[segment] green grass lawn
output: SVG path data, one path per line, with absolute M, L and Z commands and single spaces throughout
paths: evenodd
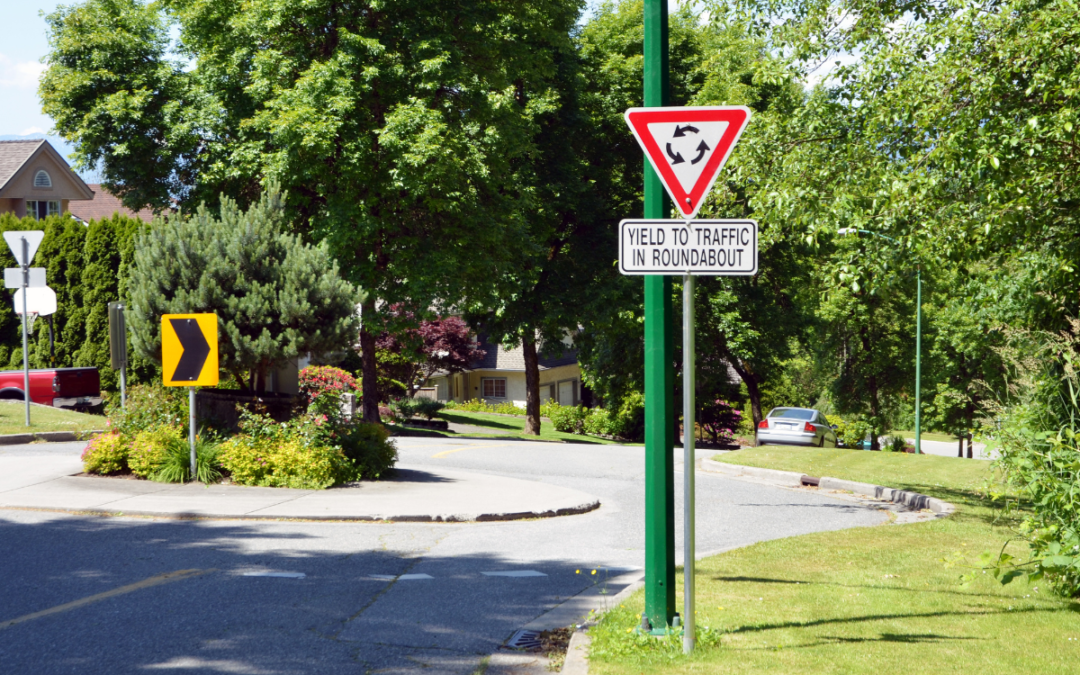
M 30 405 L 31 427 L 25 426 L 25 404 L 20 401 L 0 401 L 0 434 L 15 434 L 54 431 L 79 431 L 100 430 L 105 428 L 105 418 L 99 415 L 92 415 L 44 406 Z
M 727 453 L 716 459 L 732 463 L 796 471 L 907 488 L 945 499 L 958 506 L 954 516 L 923 523 L 897 526 L 887 525 L 819 533 L 762 543 L 702 560 L 697 566 L 697 625 L 715 630 L 719 637 L 687 658 L 676 649 L 625 632 L 639 622 L 644 603 L 641 591 L 605 616 L 593 631 L 591 674 L 664 673 L 934 673 L 1076 673 L 1080 662 L 1080 603 L 1054 597 L 1043 584 L 1018 581 L 1003 587 L 989 575 L 979 575 L 967 588 L 958 579 L 968 569 L 948 568 L 942 561 L 958 552 L 973 561 L 983 550 L 999 550 L 1011 533 L 1010 527 L 977 491 L 990 477 L 991 463 L 953 458 L 845 450 L 767 447 Z M 1025 546 L 1013 543 L 1009 551 L 1022 554 Z M 678 606 L 682 608 L 681 570 Z
M 397 435 L 444 437 L 502 438 L 595 444 L 615 444 L 611 440 L 597 437 L 557 432 L 549 421 L 543 420 L 540 437 L 524 435 L 525 417 L 468 412 L 455 410 L 444 410 L 437 413 L 437 417 L 452 423 L 461 424 L 490 429 L 493 433 L 478 432 L 474 433 L 462 433 L 446 432 L 428 429 L 410 428 L 403 430 L 394 430 Z

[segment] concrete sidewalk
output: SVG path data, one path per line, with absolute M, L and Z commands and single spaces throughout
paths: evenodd
M 325 490 L 244 487 L 231 485 L 164 484 L 141 480 L 77 476 L 83 469 L 78 454 L 36 453 L 27 446 L 26 454 L 8 451 L 0 455 L 0 508 L 64 510 L 95 513 L 173 517 L 295 519 L 381 521 L 487 521 L 559 516 L 588 512 L 599 507 L 599 500 L 590 494 L 557 485 L 474 472 L 412 467 L 400 464 L 393 479 Z

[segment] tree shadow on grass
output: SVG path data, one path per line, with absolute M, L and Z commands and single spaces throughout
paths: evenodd
M 1061 611 L 1057 608 L 1023 608 L 1025 609 L 1003 610 L 953 611 L 894 613 L 885 613 L 851 617 L 826 618 L 806 621 L 793 621 L 758 624 L 738 627 L 726 631 L 732 634 L 761 632 L 779 629 L 795 629 L 838 624 L 854 624 L 877 621 L 955 617 L 991 616 L 1002 614 L 1016 615 Z
M 1003 596 L 986 593 L 975 593 L 956 590 L 938 590 L 866 584 L 847 584 L 835 582 L 798 580 L 754 577 L 714 575 L 710 577 L 713 581 L 724 582 L 741 582 L 771 584 L 818 586 L 832 586 L 842 588 L 895 591 L 909 593 L 940 594 L 957 595 L 974 598 L 982 597 L 999 599 Z
M 486 427 L 508 430 L 519 432 L 523 429 L 523 423 L 515 424 L 485 417 L 475 417 L 458 413 L 448 412 L 443 412 L 438 413 L 439 417 L 449 422 L 464 425 Z

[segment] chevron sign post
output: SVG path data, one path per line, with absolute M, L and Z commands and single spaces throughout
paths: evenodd
M 196 413 L 195 386 L 217 386 L 219 377 L 218 350 L 218 323 L 216 314 L 174 314 L 162 316 L 161 332 L 162 342 L 162 363 L 163 385 L 168 386 L 189 386 L 189 427 L 191 480 L 195 482 L 197 475 L 196 440 Z

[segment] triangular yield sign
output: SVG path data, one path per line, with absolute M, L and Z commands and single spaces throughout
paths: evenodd
M 626 111 L 625 118 L 645 154 L 661 179 L 683 218 L 690 220 L 695 217 L 747 124 L 752 111 L 744 106 L 718 106 L 714 107 L 666 107 L 632 108 Z
M 12 252 L 17 264 L 21 266 L 27 266 L 31 263 L 44 236 L 44 231 L 32 230 L 30 231 L 8 231 L 3 233 L 4 238 Z M 26 251 L 24 251 L 22 241 L 24 238 L 27 242 Z M 24 253 L 27 254 L 24 260 Z

